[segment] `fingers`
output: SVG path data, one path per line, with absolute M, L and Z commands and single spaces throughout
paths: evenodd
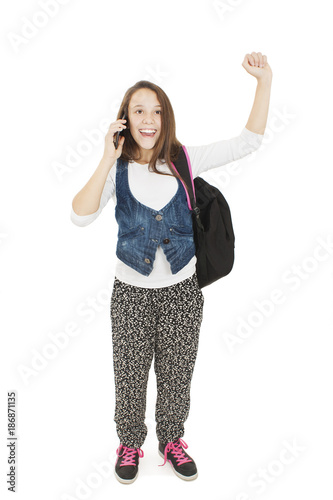
M 114 133 L 121 131 L 127 128 L 125 124 L 125 122 L 128 120 L 124 119 L 120 119 L 115 122 L 111 123 L 109 127 L 109 131 L 113 130 L 111 131 Z
M 260 67 L 264 67 L 267 62 L 267 56 L 262 54 L 261 52 L 251 52 L 251 54 L 246 54 L 249 64 L 251 64 L 253 66 Z

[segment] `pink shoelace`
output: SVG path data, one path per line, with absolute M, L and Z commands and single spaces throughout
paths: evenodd
M 120 466 L 126 466 L 131 465 L 135 466 L 136 465 L 135 460 L 135 456 L 137 452 L 141 458 L 144 456 L 144 451 L 139 448 L 129 448 L 125 446 L 120 445 L 116 451 L 118 457 L 124 457 L 123 461 Z M 122 447 L 123 447 L 123 451 L 124 450 L 122 454 L 119 454 Z
M 192 462 L 193 461 L 189 458 L 185 456 L 185 452 L 182 448 L 183 446 L 187 450 L 188 446 L 180 437 L 177 441 L 173 442 L 169 442 L 166 446 L 164 452 L 164 463 L 158 466 L 164 466 L 166 462 L 167 458 L 167 454 L 169 451 L 176 457 L 177 465 L 181 465 L 188 462 Z

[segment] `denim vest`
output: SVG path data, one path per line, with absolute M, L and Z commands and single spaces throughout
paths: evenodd
M 171 267 L 172 274 L 178 273 L 195 255 L 195 246 L 193 232 L 192 214 L 188 206 L 186 192 L 181 182 L 177 177 L 178 190 L 171 200 L 160 210 L 155 210 L 139 202 L 133 195 L 129 187 L 128 174 L 128 162 L 118 158 L 116 168 L 116 193 L 117 203 L 115 209 L 115 217 L 119 227 L 116 254 L 121 261 L 145 276 L 149 276 L 152 271 L 158 245 L 160 245 Z

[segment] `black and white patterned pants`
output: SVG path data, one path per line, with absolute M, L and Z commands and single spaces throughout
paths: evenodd
M 161 288 L 145 288 L 126 284 L 115 277 L 111 299 L 110 313 L 112 329 L 114 374 L 115 380 L 115 413 L 114 418 L 120 443 L 131 448 L 142 447 L 148 431 L 145 421 L 147 382 L 153 356 L 155 354 L 154 367 L 157 384 L 157 396 L 155 412 L 157 439 L 163 443 L 176 440 L 184 435 L 184 423 L 189 415 L 190 401 L 190 386 L 198 349 L 199 335 L 203 314 L 204 296 L 199 286 L 196 273 L 190 277 L 173 285 Z

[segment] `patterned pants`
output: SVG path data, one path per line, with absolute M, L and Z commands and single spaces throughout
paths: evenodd
M 114 418 L 120 443 L 131 448 L 141 447 L 145 440 L 148 430 L 145 424 L 147 382 L 153 356 L 155 354 L 154 367 L 157 384 L 157 396 L 155 414 L 157 439 L 164 444 L 184 436 L 184 423 L 189 415 L 190 401 L 190 386 L 198 349 L 199 333 L 203 315 L 204 295 L 199 287 L 196 272 L 190 277 L 173 285 L 161 288 L 146 288 L 129 285 L 115 278 L 112 293 L 110 310 L 112 330 L 114 375 L 115 379 L 115 413 Z

